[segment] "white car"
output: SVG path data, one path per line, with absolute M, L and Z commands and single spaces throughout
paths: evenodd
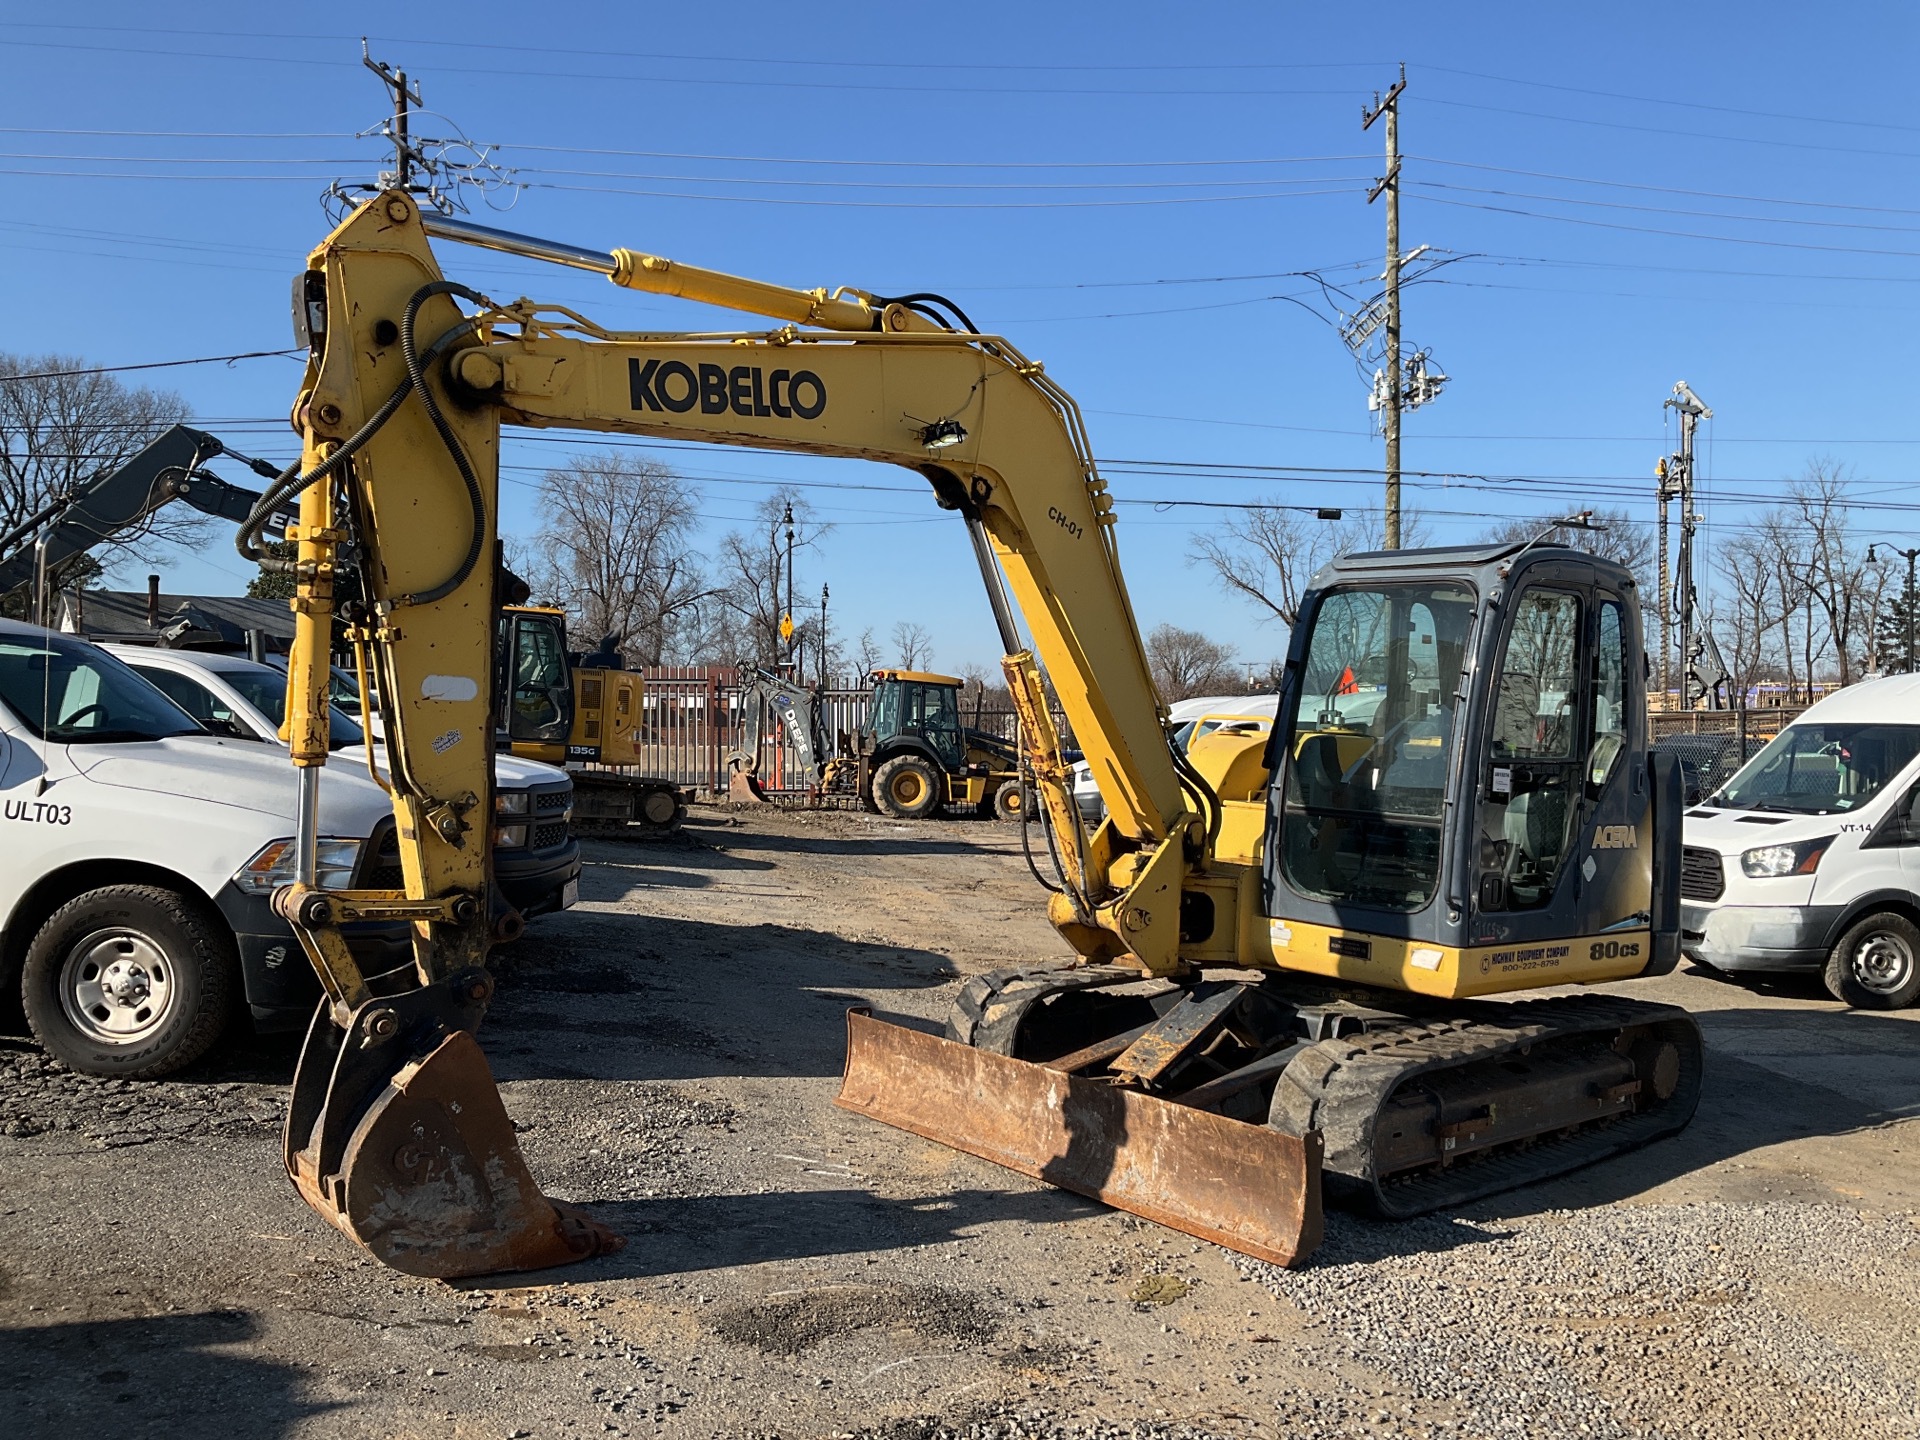
M 1238 716 L 1274 718 L 1277 714 L 1278 694 L 1268 693 L 1196 697 L 1177 702 L 1169 707 L 1169 723 L 1175 742 L 1184 753 L 1194 740 Z M 1087 761 L 1081 759 L 1072 766 L 1072 791 L 1076 806 L 1087 824 L 1096 824 L 1105 815 L 1105 804 Z
M 568 908 L 577 900 L 581 858 L 578 843 L 571 833 L 573 782 L 564 769 L 505 753 L 494 755 L 495 784 L 494 878 L 503 897 L 526 917 Z M 285 670 L 231 654 L 111 644 L 102 646 L 135 669 L 215 732 L 284 747 L 277 733 L 285 710 Z M 365 734 L 355 720 L 335 704 L 330 713 L 332 759 L 325 769 L 354 768 L 364 775 L 369 752 Z M 381 884 L 399 888 L 399 854 L 389 831 Z M 373 759 L 385 774 L 384 749 L 376 741 Z
M 1821 973 L 1834 996 L 1858 1008 L 1897 1008 L 1920 999 L 1920 732 L 1920 676 L 1895 676 L 1852 685 L 1818 702 L 1784 729 L 1716 792 L 1684 813 L 1681 878 L 1682 950 L 1691 958 L 1723 971 L 1803 971 Z
M 209 1050 L 243 1001 L 260 1029 L 299 1027 L 310 1017 L 320 988 L 289 926 L 269 909 L 273 889 L 292 880 L 296 775 L 281 751 L 257 743 L 213 734 L 120 659 L 81 639 L 0 619 L 0 983 L 18 983 L 26 1017 L 46 1050 L 73 1069 L 100 1075 L 145 1079 L 178 1070 Z M 364 774 L 336 765 L 320 775 L 319 884 L 336 888 L 371 884 L 381 837 L 393 827 L 390 799 Z M 410 957 L 408 926 L 348 926 L 349 943 L 368 970 L 388 969 Z

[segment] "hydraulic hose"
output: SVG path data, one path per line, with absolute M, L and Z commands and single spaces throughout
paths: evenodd
M 437 294 L 450 293 L 484 306 L 490 303 L 483 295 L 455 282 L 442 280 L 423 287 L 409 299 L 400 331 L 408 376 L 353 435 L 314 469 L 301 475 L 297 460 L 278 476 L 239 528 L 235 548 L 245 558 L 268 570 L 290 570 L 295 562 L 268 555 L 257 538 L 273 515 L 309 488 L 335 475 L 380 431 L 410 393 L 417 388 L 440 437 L 453 456 L 466 487 L 475 522 L 466 555 L 455 574 L 435 587 L 399 598 L 401 604 L 427 603 L 445 596 L 466 579 L 478 561 L 485 524 L 484 495 L 468 461 L 424 380 L 425 366 L 473 328 L 474 321 L 467 317 L 435 339 L 423 352 L 416 350 L 413 334 L 420 305 Z

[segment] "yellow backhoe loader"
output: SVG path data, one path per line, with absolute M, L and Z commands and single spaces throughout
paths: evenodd
M 302 769 L 299 877 L 275 897 L 327 987 L 295 1079 L 285 1156 L 296 1186 L 319 1212 L 391 1265 L 443 1277 L 564 1264 L 618 1242 L 588 1219 L 545 1198 L 525 1166 L 474 1036 L 490 992 L 487 869 L 497 462 L 501 426 L 558 427 L 876 460 L 915 469 L 964 524 L 982 573 L 1057 874 L 1048 912 L 1071 955 L 1058 964 L 969 980 L 941 1037 L 854 1012 L 841 1105 L 1272 1261 L 1297 1262 L 1318 1240 L 1322 1181 L 1389 1214 L 1413 1213 L 1589 1162 L 1685 1125 L 1699 1093 L 1698 1028 L 1675 1008 L 1588 995 L 1509 1003 L 1479 997 L 1661 972 L 1677 960 L 1678 770 L 1648 766 L 1638 601 L 1624 569 L 1568 549 L 1518 545 L 1348 557 L 1320 574 L 1302 606 L 1271 736 L 1209 736 L 1186 754 L 1172 746 L 1119 565 L 1112 503 L 1071 398 L 1036 364 L 937 297 L 787 290 L 627 250 L 582 250 L 425 213 L 395 191 L 359 206 L 312 254 L 295 293 L 308 370 L 293 411 L 304 454 L 271 488 L 241 537 L 247 554 L 270 509 L 298 499 L 297 633 L 288 682 L 293 762 Z M 356 893 L 318 885 L 315 769 L 326 761 L 326 656 L 337 555 L 353 541 L 369 603 L 343 618 L 385 711 L 406 890 Z M 499 303 L 441 274 L 430 236 L 600 272 L 618 284 L 766 316 L 768 328 L 709 334 L 621 332 L 533 300 Z M 414 922 L 416 973 L 389 987 L 358 972 L 337 927 L 362 916 Z M 1042 661 L 1109 808 L 1097 830 L 1082 829 L 1040 680 Z

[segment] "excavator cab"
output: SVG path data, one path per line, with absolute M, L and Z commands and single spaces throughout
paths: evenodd
M 1268 755 L 1272 769 L 1264 879 L 1276 962 L 1284 968 L 1453 999 L 1564 981 L 1587 983 L 1670 969 L 1676 960 L 1677 826 L 1655 827 L 1652 776 L 1624 759 L 1645 752 L 1643 677 L 1632 663 L 1639 623 L 1634 580 L 1623 568 L 1581 551 L 1508 545 L 1350 556 L 1322 570 L 1304 600 Z
M 566 759 L 576 717 L 574 686 L 568 663 L 564 614 L 556 610 L 530 607 L 503 607 L 497 623 L 498 639 L 495 655 L 498 672 L 496 694 L 501 698 L 501 727 L 514 753 L 556 764 Z

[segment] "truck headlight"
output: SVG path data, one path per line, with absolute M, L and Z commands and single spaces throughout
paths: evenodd
M 256 894 L 270 894 L 279 886 L 292 883 L 295 877 L 296 843 L 290 838 L 274 840 L 265 846 L 234 875 L 234 883 L 242 890 Z M 322 889 L 350 889 L 362 841 L 352 838 L 322 838 L 318 841 L 316 883 Z
M 1743 852 L 1741 856 L 1742 871 L 1750 878 L 1772 878 L 1793 875 L 1810 875 L 1816 872 L 1821 858 L 1835 837 L 1829 836 L 1811 840 L 1760 847 Z
M 504 791 L 495 793 L 495 814 L 503 816 L 525 816 L 530 812 L 531 802 L 531 793 L 526 791 Z
M 524 848 L 528 841 L 529 826 L 523 822 L 514 824 L 496 824 L 493 833 L 493 843 L 496 849 L 517 848 Z

